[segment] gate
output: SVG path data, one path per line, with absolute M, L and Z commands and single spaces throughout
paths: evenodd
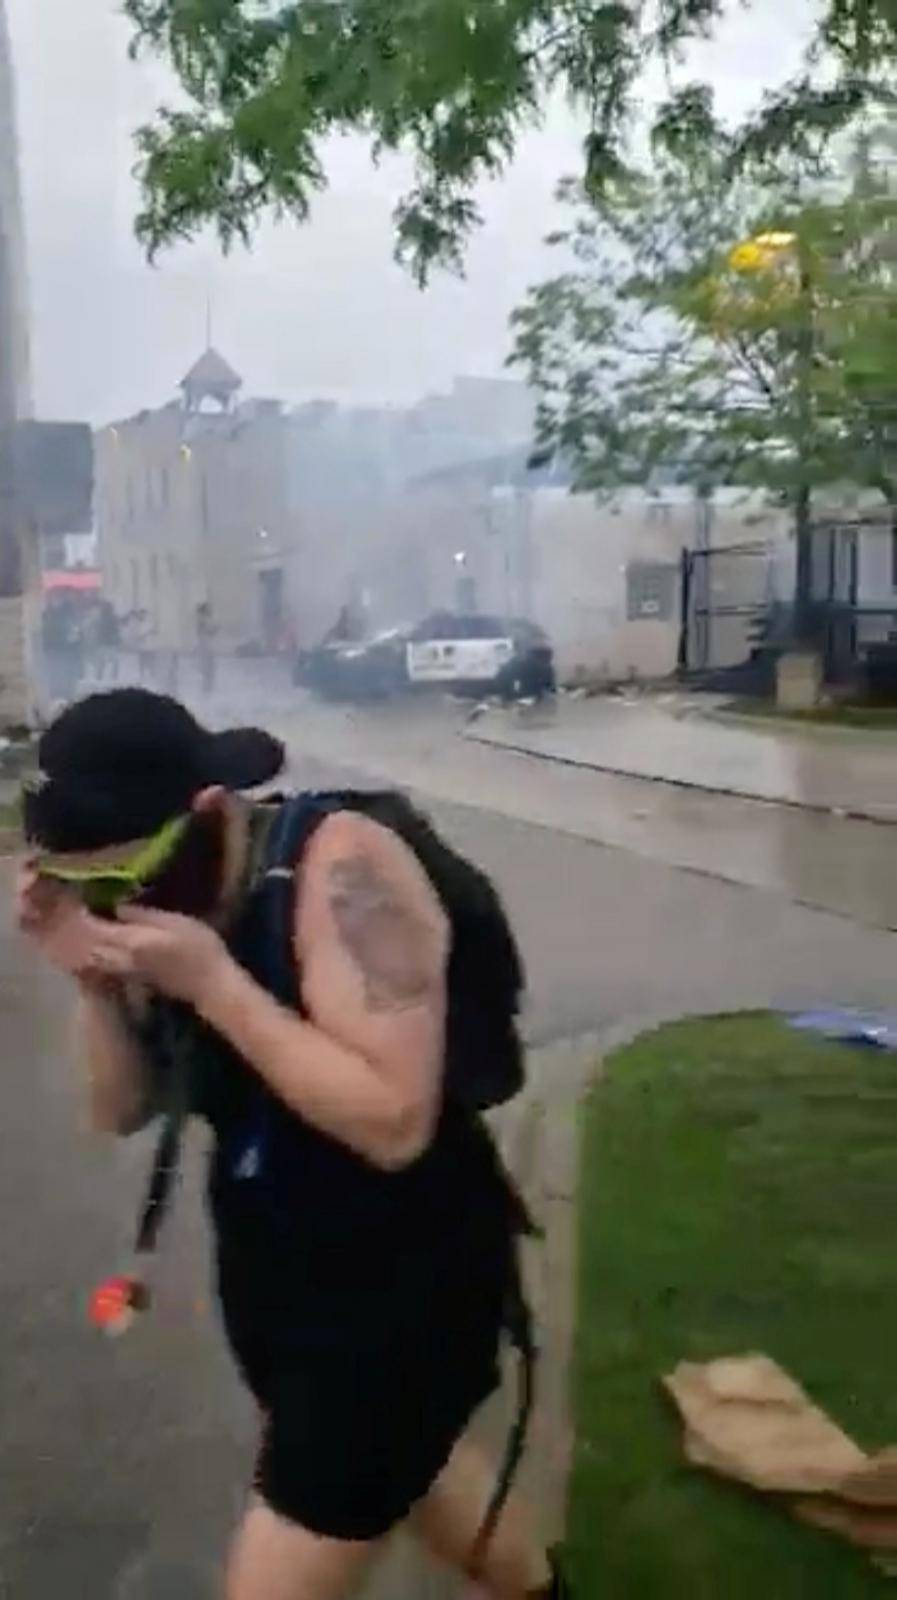
M 684 550 L 682 554 L 682 620 L 679 659 L 680 671 L 703 673 L 735 668 L 750 661 L 754 649 L 774 618 L 777 600 L 773 551 L 767 542 L 759 541 L 718 548 Z
M 682 607 L 679 668 L 726 689 L 766 692 L 775 656 L 794 643 L 795 544 L 793 540 L 774 543 L 761 542 L 682 551 Z M 854 679 L 871 656 L 892 652 L 897 660 L 897 521 L 891 509 L 874 516 L 818 520 L 812 530 L 808 631 L 822 657 L 827 683 L 846 683 Z
M 814 611 L 819 620 L 819 631 L 827 681 L 836 683 L 846 681 L 854 675 L 857 666 L 861 614 L 858 603 L 859 581 L 859 542 L 862 524 L 855 521 L 819 522 L 813 529 L 811 580 Z

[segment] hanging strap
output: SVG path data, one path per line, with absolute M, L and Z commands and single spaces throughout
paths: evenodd
M 339 807 L 338 795 L 298 795 L 283 799 L 266 842 L 264 864 L 244 915 L 245 931 L 236 953 L 253 977 L 283 1004 L 294 1005 L 298 998 L 291 936 L 295 897 L 295 868 L 310 837 L 329 812 Z M 190 1112 L 192 1051 L 184 1007 L 169 1003 L 154 1009 L 152 1025 L 143 1035 L 149 1051 L 158 1050 L 166 1063 L 163 1120 L 136 1229 L 134 1253 L 144 1259 L 155 1252 L 161 1228 L 170 1210 L 182 1150 L 185 1125 Z
M 184 1129 L 189 1111 L 190 1095 L 190 1051 L 183 1033 L 178 1026 L 179 1007 L 170 1006 L 157 1016 L 158 1044 L 164 1054 L 168 1069 L 165 1076 L 165 1103 L 162 1128 L 157 1143 L 143 1203 L 139 1213 L 135 1239 L 135 1255 L 146 1258 L 155 1251 L 161 1227 L 169 1211 L 176 1177 L 179 1169 Z
M 535 1340 L 532 1314 L 523 1287 L 519 1256 L 515 1249 L 506 1299 L 504 1329 L 518 1357 L 518 1406 L 493 1493 L 473 1545 L 466 1573 L 474 1581 L 481 1577 L 485 1558 L 521 1463 L 531 1422 L 535 1396 L 535 1372 L 538 1354 Z

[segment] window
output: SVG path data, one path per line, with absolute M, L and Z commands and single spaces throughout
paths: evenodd
M 669 621 L 673 615 L 675 588 L 678 570 L 675 565 L 666 563 L 631 562 L 626 569 L 627 607 L 627 621 L 646 620 Z
M 671 504 L 658 498 L 653 498 L 648 501 L 646 518 L 647 522 L 658 522 L 665 526 L 670 526 L 672 522 L 673 508 Z

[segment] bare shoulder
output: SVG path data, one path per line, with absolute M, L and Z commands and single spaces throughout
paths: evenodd
M 430 906 L 438 923 L 444 920 L 439 899 L 414 851 L 391 829 L 358 812 L 337 812 L 326 819 L 317 830 L 307 853 L 303 876 L 310 880 L 330 875 L 335 865 L 362 858 L 393 883 L 394 887 L 412 895 L 423 906 Z
M 302 869 L 296 930 L 302 947 L 328 943 L 337 947 L 363 977 L 371 1010 L 397 1010 L 419 1005 L 443 983 L 449 943 L 448 921 L 437 896 L 413 851 L 393 831 L 358 813 L 344 812 L 328 818 L 315 835 Z

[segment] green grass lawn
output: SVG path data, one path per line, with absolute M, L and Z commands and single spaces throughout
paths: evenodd
M 679 1423 L 657 1380 L 679 1361 L 764 1350 L 789 1370 L 865 1449 L 897 1443 L 897 1063 L 887 1054 L 835 1047 L 791 1031 L 770 1017 L 740 1016 L 678 1024 L 647 1036 L 610 1058 L 584 1109 L 579 1225 L 578 1329 L 573 1382 L 577 1432 L 569 1518 L 571 1569 L 583 1600 L 612 1596 L 652 1600 L 744 1600 L 842 1600 L 897 1593 L 861 1552 L 790 1521 L 773 1503 L 690 1469 L 681 1456 Z
M 825 705 L 806 711 L 782 711 L 774 702 L 751 698 L 732 701 L 724 708 L 726 712 L 749 719 L 761 719 L 771 722 L 799 723 L 808 727 L 841 727 L 868 731 L 897 732 L 897 706 L 884 705 L 840 704 Z

